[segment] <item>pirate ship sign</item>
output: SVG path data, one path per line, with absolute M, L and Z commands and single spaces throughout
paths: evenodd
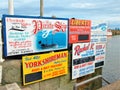
M 28 16 L 18 16 L 4 15 L 3 18 L 3 25 L 6 26 L 2 29 L 4 29 L 4 36 L 5 34 L 4 41 L 5 42 L 4 49 L 4 55 L 5 57 L 9 56 L 20 55 L 32 53 L 36 53 L 40 52 L 51 51 L 65 49 L 67 49 L 68 39 L 68 19 L 62 18 L 44 18 Z
M 39 28 L 42 28 L 37 31 L 35 29 L 34 33 L 36 33 L 40 30 L 41 30 L 40 33 L 41 31 L 42 40 L 39 41 L 39 45 L 40 44 L 42 49 L 57 48 L 58 46 L 57 42 L 55 42 L 55 39 L 59 39 L 59 37 L 56 37 L 55 33 L 56 34 L 61 32 L 62 33 L 66 32 L 66 27 L 67 27 L 65 23 L 62 23 L 58 21 L 53 24 L 51 22 L 47 21 L 42 23 L 40 20 L 41 27 Z M 39 39 L 39 36 L 38 37 Z

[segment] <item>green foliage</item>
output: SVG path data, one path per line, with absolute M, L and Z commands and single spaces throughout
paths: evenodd
M 115 35 L 120 35 L 120 30 L 116 29 L 118 30 L 111 30 L 112 32 L 113 37 Z

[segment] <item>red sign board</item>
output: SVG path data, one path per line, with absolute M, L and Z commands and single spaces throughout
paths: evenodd
M 69 43 L 85 42 L 90 42 L 90 37 L 91 33 L 90 35 L 91 31 L 91 21 L 89 20 L 84 20 L 74 19 L 70 19 L 69 22 Z

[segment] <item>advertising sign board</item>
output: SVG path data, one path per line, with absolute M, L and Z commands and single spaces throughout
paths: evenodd
M 96 50 L 95 61 L 95 65 L 96 69 L 98 67 L 100 67 L 104 65 L 106 50 L 106 43 L 96 43 Z
M 70 19 L 69 22 L 69 42 L 70 44 L 80 42 L 90 42 L 91 30 L 91 21 L 89 20 L 84 20 L 74 19 Z
M 24 16 L 17 16 L 5 15 L 3 16 L 4 36 L 4 53 L 5 57 L 9 56 L 20 55 L 31 53 L 35 53 L 49 51 L 59 50 L 63 49 L 67 49 L 68 45 L 68 19 L 62 18 L 51 18 L 43 17 L 45 18 L 40 17 Z
M 94 21 L 92 22 L 91 35 L 91 42 L 101 43 L 102 42 L 107 42 L 107 30 L 108 26 L 106 22 Z
M 68 72 L 68 51 L 62 51 L 60 52 L 55 52 L 43 54 L 35 55 L 27 56 L 23 56 L 22 60 L 23 72 L 23 84 L 25 85 L 33 83 L 40 81 L 41 81 L 52 78 L 67 74 Z
M 72 53 L 72 79 L 73 79 L 83 76 L 93 73 L 95 69 L 95 44 L 93 43 L 75 43 L 77 44 L 73 44 Z

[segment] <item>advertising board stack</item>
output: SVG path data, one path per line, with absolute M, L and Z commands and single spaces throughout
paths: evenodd
M 65 18 L 61 18 L 39 17 L 29 16 L 7 15 L 3 15 L 2 21 L 3 27 L 3 33 L 4 49 L 3 58 L 7 58 L 8 59 L 12 57 L 21 57 L 22 61 L 23 84 L 24 85 L 26 85 L 52 78 L 68 74 L 68 60 L 71 60 L 72 64 L 71 68 L 69 68 L 73 71 L 71 73 L 72 79 L 75 79 L 89 74 L 94 73 L 96 67 L 97 68 L 101 67 L 104 65 L 105 57 L 105 53 L 107 37 L 106 34 L 107 28 L 107 24 L 102 22 L 91 22 L 91 20 L 71 19 Z M 69 54 L 71 54 L 73 58 L 68 59 Z M 72 45 L 72 48 L 68 47 Z

